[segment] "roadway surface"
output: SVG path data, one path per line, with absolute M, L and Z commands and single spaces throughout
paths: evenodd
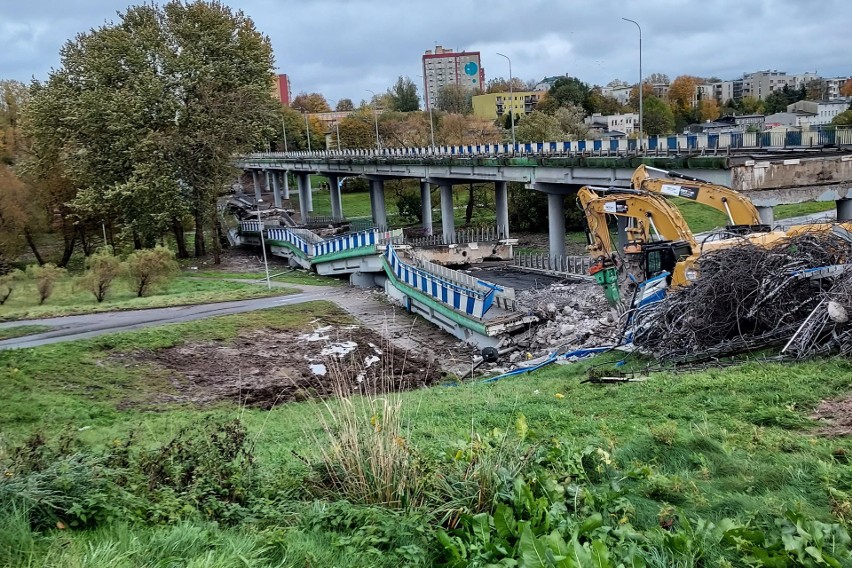
M 288 295 L 209 304 L 110 312 L 8 322 L 0 323 L 0 329 L 28 325 L 42 325 L 51 327 L 50 331 L 0 341 L 0 350 L 18 348 L 27 348 L 67 341 L 86 339 L 109 333 L 133 330 L 145 327 L 174 323 L 186 322 L 209 317 L 234 314 L 319 300 L 330 299 L 340 293 L 340 289 L 335 287 L 301 286 L 302 292 Z

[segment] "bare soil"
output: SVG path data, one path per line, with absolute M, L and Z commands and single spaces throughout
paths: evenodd
M 838 437 L 852 435 L 852 394 L 844 398 L 822 401 L 810 418 L 821 423 L 820 427 L 817 431 L 818 434 L 828 437 Z
M 330 396 L 339 390 L 362 394 L 408 390 L 440 383 L 443 372 L 434 365 L 403 350 L 395 348 L 374 331 L 355 325 L 326 325 L 306 332 L 291 331 L 255 330 L 240 335 L 232 341 L 211 341 L 185 344 L 155 351 L 118 354 L 112 357 L 126 364 L 146 364 L 162 370 L 174 389 L 174 394 L 158 393 L 149 403 L 190 403 L 205 405 L 223 401 L 230 401 L 253 407 L 268 409 L 285 402 Z

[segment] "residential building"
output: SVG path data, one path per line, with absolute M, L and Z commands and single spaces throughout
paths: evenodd
M 553 76 L 549 77 L 545 77 L 543 80 L 536 84 L 534 90 L 537 91 L 548 91 L 558 79 L 565 77 L 566 76 Z
M 770 129 L 778 127 L 790 127 L 807 128 L 811 126 L 816 115 L 812 113 L 801 111 L 786 111 L 765 116 L 764 129 Z
M 630 113 L 611 115 L 603 115 L 598 112 L 584 119 L 584 123 L 589 127 L 590 131 L 611 136 L 619 136 L 628 135 L 638 131 L 639 127 L 639 117 L 638 113 Z
M 628 104 L 633 87 L 631 86 L 622 86 L 620 87 L 605 87 L 601 88 L 601 94 L 615 99 L 621 104 Z
M 836 99 L 841 97 L 840 89 L 844 85 L 846 81 L 852 79 L 852 75 L 848 77 L 843 76 L 837 77 L 825 79 L 826 85 L 826 98 L 830 100 Z
M 480 52 L 456 52 L 438 45 L 434 51 L 428 49 L 422 57 L 425 100 L 426 98 L 427 110 L 437 103 L 438 92 L 446 85 L 458 85 L 479 93 L 483 92 L 485 80 L 484 70 L 481 66 Z
M 667 97 L 670 85 L 667 83 L 653 83 L 652 86 L 653 91 L 653 95 L 659 98 L 664 99 Z
M 816 126 L 830 124 L 833 118 L 839 114 L 847 110 L 849 103 L 847 99 L 837 99 L 833 100 L 813 101 L 802 100 L 787 106 L 787 112 L 803 112 L 812 115 L 809 125 Z
M 791 76 L 787 76 L 786 72 L 774 70 L 766 70 L 743 75 L 743 97 L 750 96 L 759 100 L 763 100 L 775 90 L 779 90 L 788 84 L 795 85 L 795 78 Z
M 765 117 L 761 114 L 752 114 L 748 115 L 730 115 L 721 117 L 715 120 L 720 123 L 726 123 L 734 127 L 734 131 L 744 131 L 750 129 L 762 130 Z
M 520 91 L 512 93 L 504 92 L 483 94 L 472 97 L 473 114 L 478 117 L 494 120 L 501 118 L 513 109 L 515 116 L 522 116 L 531 113 L 545 92 L 537 91 Z
M 278 74 L 275 79 L 273 90 L 273 96 L 285 106 L 290 106 L 291 97 L 291 87 L 289 78 L 287 74 Z

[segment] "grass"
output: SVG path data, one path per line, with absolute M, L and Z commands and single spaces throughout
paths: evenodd
M 309 271 L 295 270 L 281 274 L 278 268 L 270 268 L 271 281 L 297 285 L 338 286 L 347 284 L 343 279 L 321 276 Z M 194 271 L 190 273 L 193 277 L 229 280 L 250 280 L 258 282 L 265 281 L 265 272 L 260 273 L 256 272 L 248 273 L 219 272 L 209 270 L 207 271 Z
M 420 468 L 487 443 L 488 436 L 516 428 L 520 416 L 532 444 L 545 445 L 557 437 L 571 448 L 590 448 L 608 455 L 626 473 L 617 483 L 632 504 L 625 514 L 636 529 L 652 530 L 667 510 L 685 518 L 701 517 L 715 522 L 724 517 L 771 520 L 791 509 L 821 521 L 837 521 L 851 505 L 838 496 L 852 490 L 851 440 L 844 438 L 831 439 L 819 436 L 809 415 L 820 401 L 849 393 L 852 364 L 846 360 L 826 360 L 784 365 L 755 361 L 728 368 L 683 372 L 653 371 L 645 383 L 595 386 L 581 383 L 590 365 L 614 360 L 614 356 L 589 362 L 546 368 L 536 373 L 486 384 L 476 382 L 406 392 L 391 400 L 392 408 L 379 405 L 360 418 L 378 433 L 385 414 L 404 426 L 383 442 L 412 448 Z M 336 492 L 317 497 L 307 489 L 318 481 L 302 460 L 314 462 L 333 447 L 323 437 L 346 422 L 322 424 L 317 418 L 317 402 L 288 403 L 265 412 L 229 403 L 200 408 L 162 402 L 154 413 L 139 403 L 173 391 L 173 381 L 166 373 L 148 366 L 127 365 L 117 354 L 165 347 L 193 341 L 230 340 L 243 331 L 270 329 L 288 336 L 310 324 L 348 321 L 332 304 L 318 302 L 236 316 L 227 316 L 0 354 L 0 381 L 5 387 L 0 403 L 0 452 L 38 432 L 50 441 L 75 432 L 79 447 L 104 448 L 136 431 L 147 444 L 163 443 L 183 427 L 200 423 L 208 416 L 241 417 L 257 445 L 257 463 L 267 488 L 277 496 L 264 506 L 278 520 L 276 529 L 214 527 L 199 519 L 181 527 L 128 527 L 116 522 L 97 530 L 50 535 L 36 541 L 58 555 L 84 552 L 89 542 L 107 555 L 109 546 L 146 548 L 148 542 L 182 542 L 187 535 L 204 544 L 224 539 L 217 552 L 235 557 L 238 550 L 258 566 L 275 565 L 266 555 L 271 549 L 294 565 L 357 565 L 405 564 L 398 549 L 370 560 L 371 540 L 360 530 L 371 525 L 374 537 L 382 523 L 399 527 L 412 517 L 377 508 L 368 524 L 356 515 L 368 513 L 353 501 L 340 514 Z M 634 359 L 625 368 L 641 368 L 648 362 Z M 186 558 L 194 558 L 195 546 L 186 546 Z
M 48 326 L 38 325 L 23 325 L 19 326 L 0 328 L 0 340 L 8 339 L 45 332 L 52 328 Z
M 117 281 L 105 301 L 99 304 L 91 293 L 77 286 L 72 278 L 68 277 L 57 282 L 55 290 L 43 305 L 38 305 L 38 297 L 33 280 L 22 282 L 3 306 L 0 306 L 0 321 L 8 321 L 54 317 L 79 314 L 185 305 L 239 300 L 274 295 L 284 295 L 293 291 L 278 288 L 270 291 L 259 286 L 234 282 L 176 277 L 164 287 L 145 297 L 138 298 L 128 283 L 122 280 Z
M 813 201 L 801 203 L 774 206 L 774 213 L 775 219 L 783 219 L 834 210 L 836 206 L 835 202 L 830 201 L 826 202 L 818 202 Z

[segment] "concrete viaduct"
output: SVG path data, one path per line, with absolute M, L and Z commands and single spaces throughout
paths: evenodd
M 253 175 L 255 196 L 259 199 L 263 185 L 272 190 L 276 207 L 280 207 L 282 197 L 289 200 L 290 190 L 287 173 L 293 174 L 297 182 L 301 215 L 304 220 L 313 209 L 310 175 L 328 177 L 331 196 L 332 218 L 343 221 L 344 216 L 338 180 L 346 176 L 362 176 L 370 181 L 370 196 L 373 222 L 380 227 L 388 226 L 383 182 L 393 179 L 416 179 L 420 181 L 424 228 L 432 232 L 431 189 L 438 185 L 440 192 L 441 232 L 448 239 L 455 233 L 452 194 L 454 184 L 493 183 L 495 189 L 496 223 L 501 234 L 508 237 L 509 225 L 507 183 L 517 182 L 548 195 L 549 243 L 551 257 L 565 256 L 565 199 L 584 185 L 629 187 L 633 170 L 642 163 L 663 169 L 673 170 L 730 187 L 746 194 L 758 208 L 765 223 L 773 224 L 772 206 L 809 201 L 836 201 L 839 220 L 852 220 L 852 150 L 839 148 L 770 151 L 747 151 L 717 155 L 673 154 L 661 155 L 481 155 L 407 155 L 396 152 L 366 152 L 362 151 L 266 153 L 248 155 L 236 159 L 236 165 Z

